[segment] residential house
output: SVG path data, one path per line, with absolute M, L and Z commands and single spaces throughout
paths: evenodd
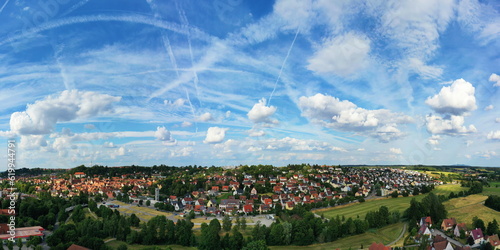
M 236 199 L 223 199 L 219 205 L 219 209 L 223 209 L 229 212 L 230 209 L 232 212 L 232 208 L 237 209 L 239 209 L 240 201 Z M 228 209 L 229 207 L 229 211 Z
M 452 230 L 455 225 L 456 225 L 456 221 L 455 218 L 451 218 L 447 219 L 444 219 L 441 225 L 441 229 L 444 231 Z
M 422 217 L 419 223 L 419 226 L 426 225 L 427 227 L 431 227 L 432 225 L 432 221 L 430 216 L 426 217 Z
M 376 243 L 374 242 L 370 245 L 369 250 L 391 250 L 391 247 L 387 246 L 386 246 L 382 243 Z
M 454 228 L 454 234 L 456 237 L 460 237 L 460 231 L 463 230 L 467 235 L 467 228 L 465 223 L 458 223 Z
M 269 212 L 271 208 L 270 209 L 270 205 L 265 204 L 261 204 L 259 208 L 259 212 L 262 213 Z
M 484 240 L 484 236 L 482 231 L 481 228 L 476 228 L 471 231 L 470 236 L 471 237 L 473 238 L 475 244 L 481 244 Z
M 496 233 L 495 235 L 488 236 L 487 240 L 491 245 L 493 248 L 494 249 L 500 249 L 500 242 L 499 237 Z
M 454 250 L 454 249 L 449 241 L 445 238 L 440 235 L 436 235 L 433 240 L 432 247 L 433 250 Z
M 253 211 L 253 205 L 247 204 L 248 205 L 244 205 L 243 208 L 243 212 L 246 213 L 252 213 Z

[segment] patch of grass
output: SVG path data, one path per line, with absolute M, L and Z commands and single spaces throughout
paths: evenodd
M 446 184 L 448 185 L 444 185 L 436 186 L 434 190 L 432 191 L 437 195 L 443 195 L 447 196 L 452 192 L 454 192 L 456 194 L 457 194 L 461 191 L 466 191 L 470 188 L 465 187 L 461 187 L 460 184 Z
M 340 239 L 336 241 L 327 243 L 310 245 L 308 246 L 273 246 L 269 248 L 276 250 L 301 249 L 313 249 L 317 250 L 330 249 L 350 249 L 348 248 L 359 249 L 362 244 L 365 249 L 369 247 L 373 242 L 388 244 L 394 240 L 398 237 L 403 227 L 403 223 L 399 223 L 390 225 L 372 232 L 367 232 L 363 234 L 348 237 Z
M 494 219 L 500 218 L 500 212 L 494 210 L 487 207 L 483 204 L 487 197 L 481 194 L 477 194 L 475 195 L 471 195 L 466 197 L 462 197 L 449 200 L 443 203 L 448 211 L 448 217 L 452 217 L 456 218 L 457 222 L 465 222 L 469 228 L 472 224 L 472 217 L 476 216 L 484 221 L 486 224 Z

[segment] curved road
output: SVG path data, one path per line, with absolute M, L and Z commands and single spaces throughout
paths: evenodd
M 403 229 L 400 234 L 398 238 L 392 242 L 388 244 L 387 245 L 387 246 L 391 246 L 395 244 L 403 237 L 405 232 L 406 232 L 407 224 L 406 222 L 403 227 Z

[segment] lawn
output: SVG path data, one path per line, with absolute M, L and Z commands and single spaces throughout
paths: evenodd
M 456 218 L 457 222 L 465 222 L 468 226 L 468 227 L 472 225 L 472 217 L 476 216 L 484 221 L 486 224 L 494 219 L 500 218 L 500 212 L 494 210 L 487 207 L 483 205 L 484 200 L 488 197 L 481 194 L 477 194 L 475 195 L 471 195 L 466 197 L 462 197 L 449 200 L 443 203 L 448 211 L 448 217 L 452 217 Z
M 403 227 L 403 223 L 397 223 L 383 228 L 362 234 L 348 237 L 340 239 L 336 241 L 327 243 L 310 245 L 308 246 L 275 246 L 269 247 L 273 250 L 287 249 L 315 249 L 319 250 L 326 249 L 357 249 L 361 247 L 361 244 L 366 249 L 374 242 L 387 244 L 391 242 L 396 239 L 399 235 Z
M 397 210 L 401 212 L 401 214 L 409 207 L 411 199 L 414 198 L 418 201 L 421 201 L 426 195 L 425 193 L 424 195 L 412 196 L 407 197 L 389 198 L 383 198 L 371 200 L 361 203 L 353 203 L 346 205 L 335 207 L 334 208 L 320 209 L 313 212 L 320 215 L 323 214 L 328 218 L 333 218 L 339 215 L 340 217 L 345 216 L 345 218 L 350 218 L 348 217 L 357 218 L 358 215 L 362 220 L 368 211 L 373 211 L 378 210 L 381 206 L 385 206 L 389 208 L 389 211 L 393 211 Z M 449 184 L 437 186 L 433 191 L 436 195 L 443 195 L 448 196 L 452 192 L 457 193 L 462 190 L 467 190 L 467 188 L 460 187 L 460 184 Z
M 153 249 L 154 247 L 158 247 L 155 249 L 167 249 L 168 245 L 140 245 L 136 244 L 132 245 L 129 245 L 122 241 L 114 240 L 107 243 L 105 244 L 108 246 L 112 248 L 113 249 L 117 249 L 120 245 L 125 244 L 126 244 L 128 249 L 134 250 L 145 249 Z M 198 249 L 195 247 L 186 247 L 178 245 L 169 245 L 172 249 L 176 250 L 177 249 L 181 250 L 192 249 Z

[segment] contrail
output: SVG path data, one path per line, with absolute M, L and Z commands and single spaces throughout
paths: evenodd
M 86 4 L 89 0 L 85 0 L 81 1 L 75 4 L 68 10 L 62 14 L 61 15 L 61 16 L 65 16 L 70 13 L 77 9 Z
M 0 13 L 1 13 L 10 0 L 6 0 L 2 7 L 0 9 Z
M 68 25 L 92 22 L 107 21 L 116 21 L 137 23 L 154 26 L 160 28 L 187 35 L 188 34 L 194 34 L 196 38 L 205 41 L 209 41 L 218 40 L 218 39 L 202 31 L 195 27 L 192 27 L 178 24 L 161 20 L 154 19 L 147 16 L 141 15 L 90 15 L 84 16 L 69 17 L 54 21 L 47 22 L 37 27 L 28 30 L 22 33 L 1 41 L 0 46 L 4 45 L 7 43 L 20 39 L 24 37 L 44 31 Z
M 295 36 L 290 46 L 286 56 L 283 62 L 279 72 L 278 77 L 276 80 L 272 93 L 271 93 L 267 104 L 270 105 L 271 101 L 271 100 L 276 89 L 278 83 L 281 77 L 282 72 L 288 58 L 296 40 L 299 33 L 299 27 L 296 32 Z
M 193 68 L 193 71 L 192 69 L 194 79 L 193 80 L 196 92 L 196 95 L 199 103 L 201 106 L 201 101 L 199 95 L 198 81 L 199 82 L 197 71 L 194 67 L 194 58 L 192 48 L 190 31 L 188 30 L 187 29 L 187 34 L 188 46 L 190 54 L 191 63 Z M 181 21 L 183 25 L 189 26 L 189 23 L 185 13 L 177 0 L 176 3 L 176 7 L 178 11 Z

